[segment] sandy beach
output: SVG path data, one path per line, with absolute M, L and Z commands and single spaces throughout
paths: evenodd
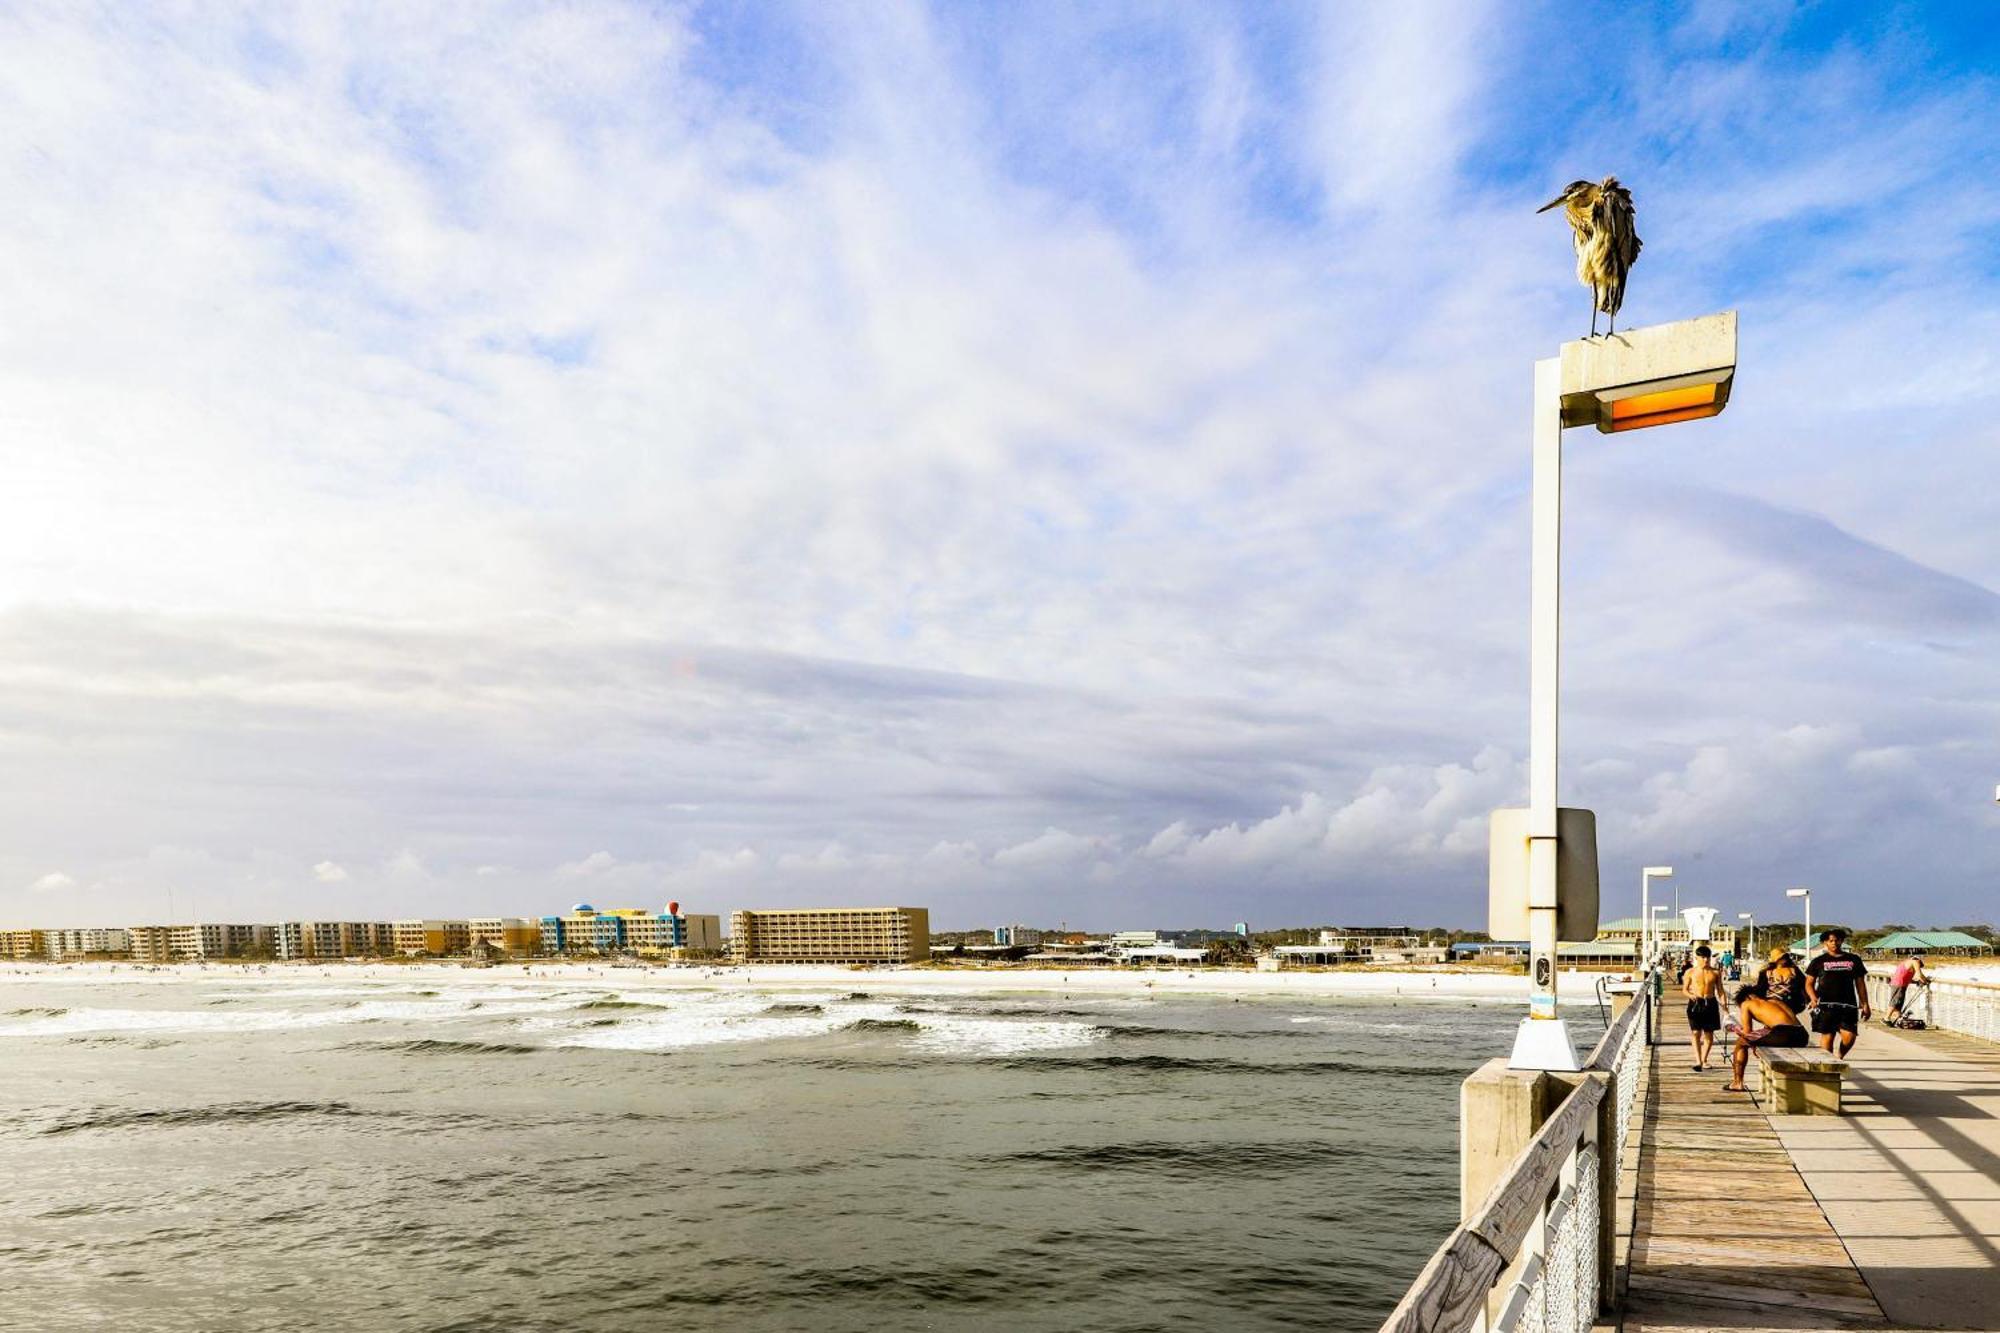
M 0 965 L 0 984 L 89 984 L 102 981 L 182 983 L 204 975 L 223 981 L 285 982 L 366 981 L 441 989 L 456 985 L 489 987 L 496 983 L 566 987 L 593 985 L 635 990 L 821 990 L 836 988 L 903 993 L 1049 992 L 1083 994 L 1174 993 L 1251 996 L 1333 996 L 1525 1000 L 1526 976 L 1499 972 L 1450 970 L 1362 970 L 1270 972 L 1215 969 L 1168 969 L 1141 971 L 1099 968 L 976 969 L 810 966 L 632 966 L 570 961 L 537 961 L 477 967 L 448 962 L 368 963 L 178 964 L 158 967 L 112 962 Z M 1562 991 L 1569 1000 L 1582 1003 L 1594 997 L 1597 972 L 1564 971 Z

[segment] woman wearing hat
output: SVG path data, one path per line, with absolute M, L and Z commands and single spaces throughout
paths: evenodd
M 1779 946 L 1769 951 L 1767 964 L 1760 973 L 1755 983 L 1755 993 L 1761 997 L 1776 1000 L 1796 1013 L 1803 1013 L 1808 1007 L 1806 980 L 1797 963 L 1796 957 L 1786 948 Z

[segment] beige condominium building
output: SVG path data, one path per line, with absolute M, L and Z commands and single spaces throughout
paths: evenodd
M 387 922 L 308 922 L 281 922 L 273 927 L 275 956 L 281 959 L 312 959 L 329 960 L 390 954 L 395 951 L 394 926 Z
M 186 959 L 200 960 L 268 953 L 273 947 L 273 930 L 268 924 L 202 923 L 186 925 L 133 926 L 127 929 L 132 959 L 139 962 L 162 963 Z
M 868 908 L 747 909 L 731 912 L 730 954 L 739 963 L 803 963 L 829 964 L 921 962 L 929 958 L 928 909 L 909 907 Z

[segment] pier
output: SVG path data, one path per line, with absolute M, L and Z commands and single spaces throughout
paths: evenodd
M 1507 1333 L 1512 1330 L 2000 1329 L 2000 1044 L 1989 1037 L 2000 1008 L 2000 987 L 1941 982 L 1931 1011 L 1952 1026 L 1911 1033 L 1867 1024 L 1849 1060 L 1839 1114 L 1778 1114 L 1751 1094 L 1726 1092 L 1727 1068 L 1694 1072 L 1678 1004 L 1641 995 L 1615 1022 L 1569 1087 L 1431 1260 L 1384 1326 L 1385 1333 Z M 1878 1017 L 1887 1013 L 1886 993 L 1877 989 L 1873 1001 Z

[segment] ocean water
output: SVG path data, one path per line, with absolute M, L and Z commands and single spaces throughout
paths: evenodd
M 601 984 L 448 984 L 288 979 L 216 971 L 166 983 L 38 982 L 0 987 L 0 1329 L 401 1330 L 1077 1330 L 1374 1329 L 1456 1217 L 1456 1087 L 1467 1070 L 1506 1048 L 1518 1007 L 1465 1000 L 931 994 L 853 989 L 660 991 Z

